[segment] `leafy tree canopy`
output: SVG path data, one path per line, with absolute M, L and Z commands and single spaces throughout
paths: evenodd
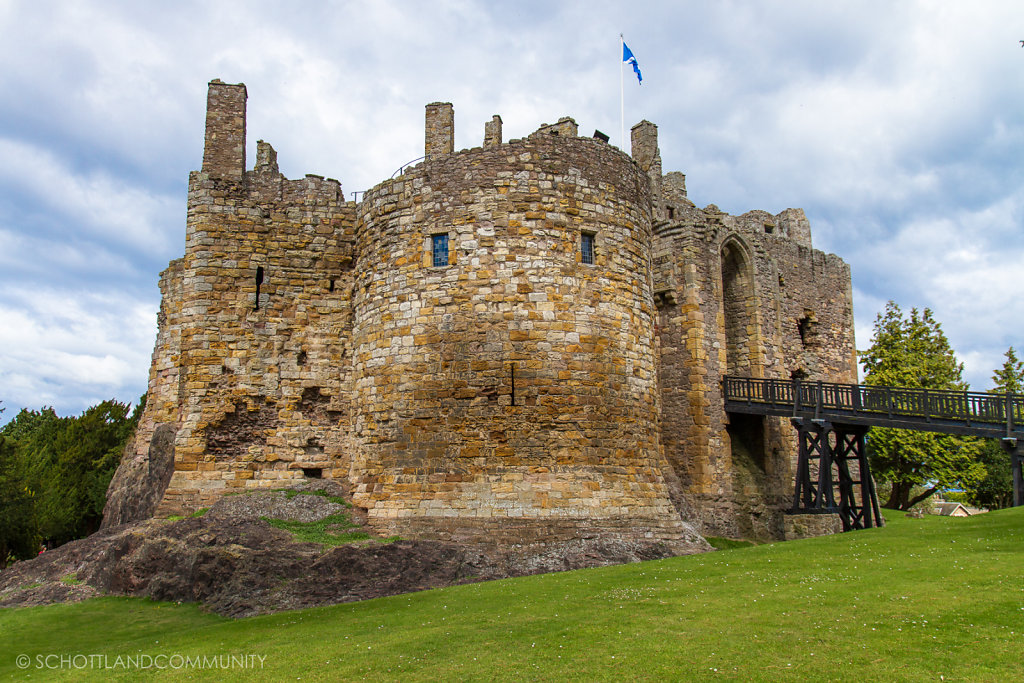
M 39 537 L 34 510 L 34 493 L 29 487 L 14 445 L 8 438 L 0 434 L 0 568 L 4 568 L 10 559 L 30 556 L 39 546 Z
M 987 439 L 979 455 L 979 459 L 985 469 L 984 476 L 966 487 L 967 499 L 971 505 L 993 509 L 998 509 L 1011 506 L 1013 498 L 1011 464 L 1009 455 L 997 439 Z M 1015 349 L 1011 346 L 1006 352 L 1003 366 L 995 371 L 992 378 L 994 385 L 990 393 L 1024 393 L 1024 363 L 1017 358 Z
M 22 409 L 13 420 L 8 423 L 0 430 L 0 434 L 15 442 L 19 442 L 29 437 L 37 431 L 46 429 L 54 423 L 60 420 L 52 407 L 45 407 L 38 411 Z
M 87 535 L 97 529 L 101 520 L 107 489 L 125 445 L 133 433 L 146 399 L 144 395 L 132 412 L 129 404 L 108 400 L 89 408 L 78 417 L 59 417 L 51 407 L 37 411 L 25 409 L 0 430 L 0 567 L 10 557 L 17 559 L 29 556 L 38 549 L 41 539 L 56 545 Z
M 869 456 L 875 477 L 892 484 L 891 492 L 885 508 L 907 509 L 944 488 L 969 486 L 984 476 L 984 467 L 976 460 L 982 443 L 973 438 L 897 429 L 873 428 L 868 437 Z M 958 359 L 929 308 L 920 313 L 915 307 L 906 316 L 895 302 L 889 300 L 884 311 L 876 317 L 871 347 L 859 354 L 866 373 L 865 384 L 941 390 L 966 390 L 968 385 L 963 378 L 963 365 Z M 912 496 L 913 489 L 923 487 L 923 492 Z
M 994 385 L 991 393 L 1024 393 L 1024 361 L 1019 360 L 1016 355 L 1015 349 L 1011 346 L 1004 355 L 1006 359 L 1002 367 L 995 371 L 992 378 Z
M 957 359 L 939 324 L 927 308 L 921 313 L 914 307 L 906 317 L 895 302 L 889 300 L 884 312 L 876 317 L 871 347 L 858 353 L 866 374 L 865 384 L 928 389 L 965 390 L 969 387 L 962 377 L 964 366 Z

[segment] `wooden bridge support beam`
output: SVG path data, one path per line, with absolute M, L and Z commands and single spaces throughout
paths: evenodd
M 834 498 L 834 484 L 832 480 L 832 467 L 831 448 L 827 430 L 820 421 L 800 418 L 792 418 L 791 422 L 798 432 L 798 464 L 794 495 L 793 510 L 803 513 L 839 513 Z M 817 462 L 817 470 L 813 477 L 811 471 L 813 462 Z
M 833 424 L 824 420 L 807 420 L 803 418 L 792 418 L 791 422 L 798 432 L 799 454 L 792 513 L 832 513 L 840 515 L 844 531 L 884 526 L 867 458 L 865 438 L 867 427 Z M 816 462 L 817 472 L 811 471 Z M 838 505 L 835 491 L 838 487 Z
M 844 530 L 859 529 L 884 526 L 884 521 L 881 516 L 876 492 L 868 461 L 865 436 L 869 428 L 863 426 L 833 425 L 836 436 L 836 445 L 834 457 L 839 473 L 838 481 L 840 488 L 840 513 L 844 526 Z M 855 462 L 857 479 L 853 479 L 853 474 L 850 469 L 850 460 Z

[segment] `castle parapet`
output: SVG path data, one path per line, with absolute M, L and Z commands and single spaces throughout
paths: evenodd
M 276 174 L 280 173 L 277 158 L 277 153 L 270 144 L 262 140 L 257 140 L 257 158 L 255 168 L 255 173 L 269 173 Z
M 542 124 L 533 135 L 556 135 L 564 137 L 578 137 L 578 126 L 575 120 L 570 117 L 561 117 L 555 124 Z
M 812 244 L 810 224 L 803 210 L 790 208 L 785 210 L 776 216 L 781 232 L 799 245 L 809 248 L 812 248 Z

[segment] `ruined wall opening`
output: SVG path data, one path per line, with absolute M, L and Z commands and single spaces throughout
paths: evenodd
M 206 430 L 206 453 L 213 456 L 217 462 L 241 462 L 249 453 L 250 447 L 255 446 L 265 447 L 267 440 L 267 434 L 274 434 L 279 424 L 277 409 L 269 402 L 248 406 L 242 401 L 238 401 L 218 420 L 211 423 Z
M 737 239 L 728 239 L 723 246 L 721 254 L 721 266 L 725 339 L 726 343 L 726 374 L 737 376 L 754 376 L 754 350 L 758 341 L 754 315 L 755 304 L 753 274 L 751 263 L 746 250 Z
M 730 438 L 732 460 L 734 464 L 751 463 L 757 467 L 761 472 L 765 471 L 766 464 L 765 449 L 765 429 L 764 416 L 735 413 L 730 413 L 727 431 Z
M 817 346 L 818 338 L 818 324 L 812 311 L 805 311 L 805 315 L 797 321 L 798 330 L 802 346 L 806 348 L 813 348 Z

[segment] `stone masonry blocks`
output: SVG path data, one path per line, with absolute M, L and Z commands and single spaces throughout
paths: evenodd
M 425 146 L 425 157 L 430 160 L 450 154 L 454 151 L 454 110 L 451 103 L 436 102 L 426 105 Z
M 208 90 L 206 130 L 202 171 L 213 176 L 236 180 L 241 180 L 245 169 L 246 106 L 247 92 L 244 84 L 227 84 L 217 79 L 210 82 Z

